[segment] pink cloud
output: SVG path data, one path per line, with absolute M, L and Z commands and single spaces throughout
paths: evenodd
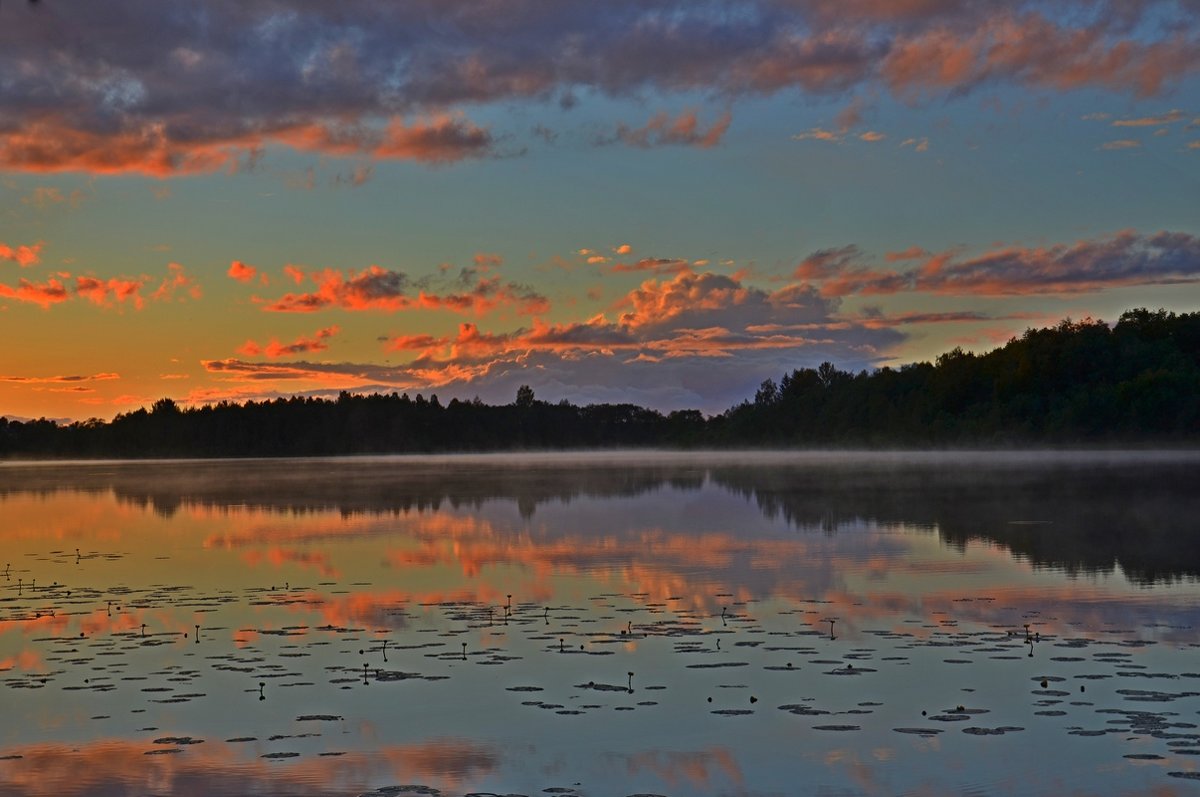
M 1148 42 L 1131 36 L 1123 39 L 1099 24 L 1089 27 L 1070 27 L 1052 21 L 1037 11 L 1017 14 L 1004 10 L 982 19 L 969 31 L 941 24 L 899 39 L 881 62 L 882 77 L 896 94 L 910 98 L 921 94 L 968 89 L 985 81 L 1002 79 L 1062 90 L 1094 86 L 1146 96 L 1160 93 L 1167 82 L 1200 69 L 1195 42 L 1178 35 Z
M 705 149 L 718 145 L 730 126 L 732 119 L 731 113 L 726 111 L 705 130 L 701 125 L 695 110 L 689 110 L 672 119 L 664 112 L 659 112 L 642 127 L 634 129 L 620 123 L 611 137 L 602 137 L 597 143 L 609 143 L 620 142 L 633 146 L 644 148 L 655 146 L 674 145 L 690 146 Z
M 796 268 L 793 275 L 796 280 L 822 280 L 827 279 L 835 274 L 843 272 L 861 256 L 860 250 L 855 245 L 849 245 L 841 248 L 820 250 L 810 255 L 801 262 Z
M 494 139 L 488 130 L 477 126 L 459 117 L 444 115 L 408 126 L 399 119 L 392 120 L 380 142 L 373 151 L 373 155 L 380 158 L 413 160 L 430 163 L 447 163 L 490 154 L 494 144 Z
M 1117 127 L 1147 127 L 1152 126 L 1157 127 L 1167 125 L 1186 120 L 1187 117 L 1181 109 L 1174 109 L 1163 114 L 1153 116 L 1121 119 L 1115 120 L 1110 125 Z
M 892 262 L 921 259 L 926 257 L 930 254 L 924 249 L 915 245 L 903 250 L 897 251 L 890 251 L 885 254 L 885 260 Z
M 793 135 L 792 140 L 806 140 L 823 141 L 835 143 L 843 141 L 844 135 L 841 133 L 832 131 L 819 127 L 815 127 L 808 130 Z
M 458 114 L 444 114 L 408 123 L 401 117 L 393 117 L 383 129 L 360 123 L 335 124 L 319 123 L 296 125 L 277 131 L 274 138 L 298 150 L 315 151 L 334 156 L 352 156 L 368 154 L 380 159 L 414 160 L 429 163 L 447 163 L 490 154 L 495 140 L 488 130 L 473 124 Z
M 817 285 L 822 296 L 882 295 L 906 292 L 988 296 L 1080 293 L 1133 285 L 1192 283 L 1200 281 L 1200 238 L 1186 233 L 1161 232 L 1147 235 L 1125 230 L 1109 237 L 1043 247 L 1002 247 L 974 257 L 964 257 L 953 251 L 923 255 L 915 248 L 887 259 L 892 262 L 913 259 L 923 260 L 918 267 L 904 271 L 872 268 L 855 246 L 817 252 L 798 265 L 793 276 Z
M 473 257 L 474 266 L 482 271 L 498 268 L 503 264 L 504 260 L 501 255 L 493 253 L 478 252 Z

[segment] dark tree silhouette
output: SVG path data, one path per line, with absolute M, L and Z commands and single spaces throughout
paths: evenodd
M 1028 331 L 991 352 L 976 354 L 957 348 L 927 362 L 851 374 L 828 362 L 765 380 L 750 400 L 708 419 L 696 409 L 663 413 L 630 404 L 578 405 L 537 400 L 531 386 L 521 385 L 512 404 L 492 406 L 476 400 L 441 403 L 437 396 L 339 394 L 336 400 L 297 398 L 182 408 L 168 397 L 107 422 L 95 419 L 63 425 L 44 419 L 23 422 L 0 418 L 0 457 L 196 457 L 291 456 L 525 449 L 660 446 L 771 446 L 775 447 L 1120 444 L 1197 444 L 1200 432 L 1200 314 L 1135 309 L 1122 314 L 1113 326 L 1091 319 Z

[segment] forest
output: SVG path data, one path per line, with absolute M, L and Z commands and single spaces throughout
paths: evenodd
M 826 362 L 815 368 L 800 368 L 763 382 L 753 397 L 713 417 L 688 409 L 664 413 L 631 404 L 575 404 L 540 400 L 528 386 L 521 386 L 512 404 L 500 405 L 454 399 L 443 405 L 436 396 L 342 393 L 335 399 L 305 397 L 184 407 L 168 397 L 107 422 L 97 418 L 63 425 L 49 420 L 18 421 L 0 418 L 0 458 L 257 457 L 641 447 L 695 448 L 936 447 L 992 447 L 1098 445 L 1188 445 L 1200 442 L 1200 314 L 1137 309 L 1124 312 L 1114 325 L 1090 319 L 1030 330 L 988 353 L 976 354 L 957 348 L 930 361 L 853 373 Z

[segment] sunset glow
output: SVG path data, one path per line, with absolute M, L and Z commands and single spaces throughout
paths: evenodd
M 1200 9 L 1191 2 L 1036 0 L 1018 3 L 751 0 L 744 3 L 437 3 L 148 2 L 72 3 L 50 0 L 0 10 L 0 327 L 9 343 L 0 362 L 0 413 L 16 418 L 107 419 L 168 396 L 185 405 L 282 396 L 394 391 L 505 403 L 526 383 L 545 401 L 628 401 L 664 411 L 692 408 L 715 414 L 752 395 L 762 380 L 828 360 L 849 371 L 927 359 L 955 346 L 986 351 L 1029 327 L 1089 316 L 1111 321 L 1131 306 L 1194 310 L 1199 299 Z

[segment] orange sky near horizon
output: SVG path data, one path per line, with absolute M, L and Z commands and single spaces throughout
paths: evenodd
M 132 0 L 95 5 L 50 1 L 4 6 L 0 15 L 0 153 L 0 416 L 104 420 L 168 396 L 183 404 L 391 390 L 508 403 L 522 383 L 548 401 L 617 402 L 717 413 L 751 396 L 760 381 L 828 360 L 849 371 L 930 359 L 954 346 L 986 351 L 1029 328 L 1087 316 L 1111 321 L 1135 306 L 1192 312 L 1200 301 L 1200 6 L 1168 0 L 1036 0 L 1018 6 L 937 0 L 904 3 L 755 0 L 745 3 L 610 2 L 549 8 L 523 1 L 327 6 L 288 2 L 217 3 L 191 15 Z

